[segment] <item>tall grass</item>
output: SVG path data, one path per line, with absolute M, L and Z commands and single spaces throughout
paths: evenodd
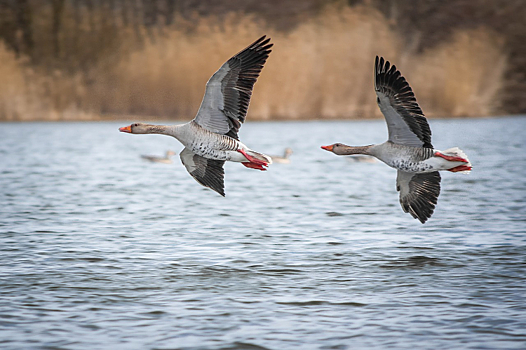
M 422 106 L 437 114 L 444 116 L 489 116 L 500 108 L 500 93 L 503 86 L 503 79 L 506 68 L 506 56 L 503 52 L 503 42 L 484 29 L 457 32 L 450 41 L 426 52 L 416 58 L 411 58 L 408 63 L 416 68 L 408 73 L 418 97 L 422 99 Z
M 412 86 L 426 116 L 481 116 L 498 112 L 500 91 L 506 64 L 506 58 L 501 39 L 483 29 L 455 33 L 449 41 L 422 53 L 412 52 L 379 12 L 369 6 L 329 6 L 319 15 L 306 21 L 287 33 L 277 31 L 251 16 L 234 13 L 222 19 L 209 17 L 187 24 L 180 18 L 175 25 L 151 32 L 139 27 L 150 38 L 137 48 L 132 34 L 124 31 L 119 34 L 120 46 L 115 46 L 88 69 L 61 70 L 59 66 L 54 71 L 33 69 L 21 58 L 16 58 L 4 45 L 0 46 L 0 120 L 68 119 L 89 119 L 102 117 L 136 115 L 143 117 L 191 119 L 199 107 L 207 80 L 227 59 L 263 34 L 271 36 L 275 46 L 255 87 L 249 113 L 249 119 L 371 118 L 380 116 L 373 88 L 373 71 L 374 57 L 379 54 L 397 65 Z

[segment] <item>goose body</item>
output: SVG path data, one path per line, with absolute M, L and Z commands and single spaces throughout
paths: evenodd
M 448 154 L 453 157 L 458 156 L 463 152 L 457 148 L 448 150 L 443 152 L 435 149 L 400 145 L 388 141 L 381 144 L 372 146 L 369 150 L 369 154 L 375 157 L 391 167 L 401 171 L 416 173 L 424 173 L 437 171 L 448 170 L 467 163 L 463 161 L 454 161 L 448 160 L 436 154 L 440 154 L 444 155 Z M 465 159 L 465 154 L 462 158 Z
M 216 73 L 211 77 L 207 83 L 204 97 L 199 110 L 195 118 L 187 123 L 179 125 L 154 125 L 142 123 L 135 123 L 118 129 L 122 132 L 137 134 L 162 134 L 174 137 L 185 146 L 180 155 L 181 161 L 193 178 L 202 185 L 212 189 L 224 197 L 224 171 L 223 166 L 225 161 L 240 162 L 246 167 L 263 171 L 272 161 L 270 157 L 250 149 L 239 140 L 238 133 L 240 126 L 245 120 L 252 92 L 253 87 L 271 51 L 272 45 L 269 39 L 263 36 L 224 63 Z
M 439 172 L 445 170 L 453 172 L 470 173 L 472 166 L 464 152 L 456 147 L 441 151 L 434 148 L 431 143 L 431 131 L 427 122 L 410 86 L 398 70 L 387 61 L 377 56 L 375 63 L 375 89 L 377 97 L 377 103 L 387 122 L 389 136 L 387 141 L 381 144 L 376 144 L 365 146 L 349 146 L 339 143 L 321 147 L 338 155 L 346 155 L 361 154 L 375 157 L 389 166 L 398 170 L 397 181 L 397 189 L 400 193 L 400 202 L 402 209 L 423 223 L 431 216 L 435 208 L 440 191 L 440 184 L 441 178 Z

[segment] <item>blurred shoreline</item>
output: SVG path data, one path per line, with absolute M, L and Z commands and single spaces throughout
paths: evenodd
M 76 118 L 68 119 L 46 119 L 24 120 L 0 120 L 0 124 L 17 123 L 100 123 L 123 123 L 144 122 L 169 125 L 186 123 L 194 118 L 194 116 L 184 119 L 148 116 L 115 116 L 110 117 L 106 116 L 99 116 L 88 119 L 80 119 Z M 282 118 L 256 119 L 248 117 L 244 124 L 251 123 L 259 123 L 288 122 L 292 123 L 299 122 L 326 122 L 357 121 L 380 121 L 385 120 L 383 116 L 379 117 L 367 118 L 352 117 L 344 118 L 332 118 L 292 119 Z M 469 116 L 470 117 L 434 116 L 433 117 L 425 116 L 429 120 L 451 120 L 474 119 L 494 119 L 517 118 L 526 118 L 526 114 L 503 114 L 501 115 Z
M 382 0 L 345 2 L 309 0 L 303 3 L 267 1 L 259 3 L 227 1 L 221 5 L 205 1 L 193 5 L 183 0 L 178 8 L 167 8 L 168 0 L 132 3 L 122 0 L 115 0 L 112 5 L 71 0 L 58 0 L 53 3 L 22 1 L 0 6 L 0 76 L 0 121 L 82 121 L 122 120 L 132 114 L 138 120 L 191 120 L 198 111 L 208 78 L 230 57 L 264 34 L 272 38 L 274 48 L 255 86 L 248 115 L 248 120 L 306 120 L 379 119 L 381 114 L 376 104 L 373 83 L 374 56 L 379 55 L 395 64 L 410 84 L 425 115 L 432 118 L 478 117 L 526 113 L 521 92 L 526 83 L 520 79 L 522 66 L 516 62 L 516 54 L 510 46 L 515 37 L 496 25 L 467 25 L 468 19 L 481 21 L 473 7 L 477 1 L 447 0 L 451 8 L 433 7 L 446 5 L 416 4 L 410 7 L 402 1 L 394 1 L 388 10 Z M 413 22 L 427 21 L 430 27 L 436 27 L 435 16 L 441 16 L 453 19 L 466 16 L 465 26 L 447 20 L 441 29 L 442 36 L 426 32 L 426 22 L 412 29 Z M 518 9 L 501 7 L 501 13 Z M 282 9 L 288 16 L 277 16 Z M 406 18 L 414 19 L 409 25 Z

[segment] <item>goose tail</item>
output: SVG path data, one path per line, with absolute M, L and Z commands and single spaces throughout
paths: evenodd
M 466 163 L 458 167 L 449 170 L 457 169 L 459 169 L 453 172 L 459 172 L 461 173 L 468 174 L 470 173 L 472 169 L 472 165 L 469 160 L 466 154 L 461 149 L 457 147 L 453 147 L 446 150 L 442 152 L 444 155 L 463 159 Z

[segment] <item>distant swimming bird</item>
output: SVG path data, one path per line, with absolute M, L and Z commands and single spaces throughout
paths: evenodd
M 168 150 L 165 155 L 165 157 L 161 157 L 148 155 L 141 155 L 141 159 L 142 158 L 151 162 L 156 162 L 160 163 L 171 164 L 172 162 L 171 157 L 176 154 L 174 151 Z
M 350 156 L 345 157 L 346 160 L 350 162 L 371 163 L 377 163 L 376 158 L 375 158 L 371 156 L 357 155 L 352 155 Z
M 212 189 L 224 197 L 224 171 L 223 166 L 226 161 L 240 162 L 246 167 L 263 171 L 272 161 L 270 157 L 252 150 L 239 141 L 238 131 L 245 120 L 254 85 L 271 51 L 273 44 L 269 43 L 270 39 L 263 36 L 224 63 L 220 68 L 207 82 L 205 94 L 199 110 L 195 118 L 186 124 L 166 126 L 135 123 L 119 129 L 120 131 L 135 134 L 162 134 L 175 137 L 185 146 L 180 156 L 182 162 L 192 177 L 202 185 Z
M 338 155 L 364 154 L 373 156 L 390 166 L 398 170 L 397 181 L 397 189 L 400 193 L 400 202 L 402 209 L 423 223 L 432 215 L 440 192 L 440 170 L 468 173 L 472 170 L 472 165 L 463 151 L 456 147 L 441 151 L 434 149 L 431 143 L 431 131 L 421 109 L 418 104 L 411 88 L 399 71 L 387 61 L 377 56 L 375 63 L 375 87 L 378 105 L 386 120 L 388 127 L 389 140 L 381 144 L 364 146 L 349 146 L 339 143 L 321 147 Z
M 274 164 L 275 163 L 281 163 L 286 164 L 290 163 L 290 156 L 291 156 L 293 152 L 291 148 L 286 148 L 284 151 L 284 152 L 283 156 L 272 155 L 270 156 Z

